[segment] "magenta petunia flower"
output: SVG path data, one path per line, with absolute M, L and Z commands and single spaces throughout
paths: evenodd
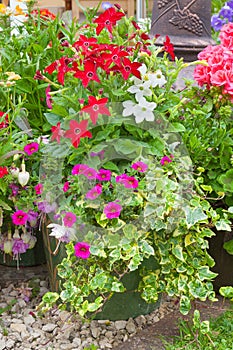
M 108 219 L 111 219 L 119 217 L 122 209 L 122 206 L 119 204 L 115 202 L 109 202 L 104 208 L 104 213 Z
M 37 142 L 33 142 L 28 144 L 24 147 L 24 152 L 28 155 L 30 156 L 31 155 L 39 150 L 39 144 Z
M 98 179 L 96 180 L 103 181 L 110 181 L 111 179 L 111 171 L 109 170 L 104 169 L 100 169 L 96 177 Z
M 70 187 L 70 183 L 67 181 L 66 181 L 63 186 L 63 192 L 67 192 L 68 191 Z
M 88 243 L 84 242 L 79 242 L 74 245 L 74 254 L 75 256 L 80 258 L 83 259 L 88 259 L 90 255 L 90 245 Z
M 84 164 L 78 164 L 74 165 L 74 166 L 72 170 L 72 175 L 84 174 L 82 173 L 89 168 L 88 165 Z
M 13 240 L 12 253 L 15 255 L 25 253 L 28 248 L 29 248 L 29 244 L 24 242 L 22 239 L 18 238 Z
M 72 227 L 76 221 L 76 215 L 71 212 L 66 212 L 64 217 L 63 220 L 64 226 L 68 227 Z
M 97 185 L 92 188 L 92 189 L 87 192 L 85 198 L 86 196 L 86 199 L 94 200 L 95 199 L 102 193 L 102 186 L 101 184 L 97 184 Z
M 93 168 L 89 168 L 85 170 L 85 172 L 84 170 L 82 174 L 90 180 L 96 179 L 97 177 L 97 171 Z
M 37 184 L 34 188 L 37 195 L 38 195 L 42 194 L 43 190 L 43 186 L 40 182 L 39 184 Z
M 131 167 L 135 170 L 139 171 L 140 172 L 146 172 L 148 168 L 148 165 L 141 161 L 136 161 L 138 162 L 133 163 Z
M 172 156 L 171 154 L 170 157 L 166 156 L 162 157 L 162 160 L 161 158 L 160 163 L 162 166 L 172 162 L 172 158 L 174 158 L 173 154 Z
M 12 216 L 11 215 L 12 219 L 13 224 L 18 225 L 25 225 L 27 221 L 28 218 L 28 214 L 22 211 L 23 210 L 20 210 L 16 211 Z
M 126 174 L 122 174 L 116 177 L 116 182 L 118 182 L 124 185 L 125 188 L 137 188 L 138 186 L 138 181 L 135 177 L 131 176 L 129 176 Z

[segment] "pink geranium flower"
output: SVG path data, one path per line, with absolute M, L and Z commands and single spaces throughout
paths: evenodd
M 64 226 L 68 227 L 72 227 L 76 221 L 76 215 L 71 212 L 67 212 L 66 211 L 65 216 L 63 219 Z
M 84 242 L 79 242 L 74 245 L 74 254 L 75 256 L 80 258 L 83 259 L 88 259 L 90 255 L 90 245 L 88 243 Z
M 28 144 L 24 147 L 24 151 L 28 156 L 29 154 L 29 156 L 38 151 L 39 147 L 39 144 L 37 142 L 33 142 Z
M 27 221 L 28 217 L 28 214 L 25 212 L 21 210 L 16 211 L 12 216 L 11 215 L 12 219 L 13 224 L 18 225 L 25 225 Z
M 148 168 L 148 165 L 141 161 L 136 161 L 138 162 L 133 163 L 131 167 L 135 170 L 139 171 L 140 172 L 146 172 Z
M 102 193 L 102 185 L 100 184 L 98 184 L 95 186 L 90 190 L 86 193 L 86 199 L 94 200 L 95 199 Z
M 122 209 L 122 206 L 119 204 L 115 202 L 109 202 L 104 208 L 104 213 L 108 219 L 111 219 L 119 217 Z

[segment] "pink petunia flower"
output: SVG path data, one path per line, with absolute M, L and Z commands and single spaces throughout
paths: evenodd
M 100 169 L 96 177 L 98 179 L 96 180 L 103 181 L 110 181 L 111 179 L 111 171 L 109 170 L 104 169 Z
M 104 208 L 104 213 L 108 219 L 111 219 L 119 217 L 122 209 L 122 206 L 119 204 L 115 202 L 109 202 Z
M 38 195 L 42 194 L 43 190 L 43 186 L 40 182 L 39 184 L 37 184 L 34 188 L 37 195 Z
M 39 144 L 37 142 L 33 142 L 28 144 L 24 147 L 24 152 L 28 155 L 30 156 L 31 155 L 39 150 Z
M 170 157 L 166 156 L 162 157 L 162 160 L 161 158 L 160 163 L 162 166 L 172 162 L 172 158 L 174 158 L 173 154 L 172 156 L 171 154 Z
M 67 212 L 66 211 L 65 216 L 63 219 L 64 226 L 68 227 L 72 227 L 76 221 L 77 220 L 76 215 L 71 212 Z
M 82 174 L 90 180 L 92 180 L 97 178 L 97 172 L 94 168 L 90 168 L 88 167 Z
M 82 173 L 89 168 L 88 165 L 84 164 L 78 164 L 74 165 L 74 166 L 72 170 L 72 175 L 84 174 Z
M 28 217 L 28 214 L 25 212 L 21 210 L 16 211 L 12 216 L 11 215 L 12 219 L 13 224 L 18 225 L 25 225 L 27 221 Z
M 101 184 L 97 184 L 97 185 L 92 188 L 92 189 L 87 192 L 85 198 L 86 196 L 86 199 L 94 200 L 95 199 L 102 193 L 102 186 Z
M 74 245 L 74 254 L 75 256 L 80 258 L 83 259 L 88 259 L 91 253 L 90 252 L 90 245 L 88 243 L 84 242 L 79 242 Z
M 138 181 L 135 177 L 131 176 L 129 176 L 126 174 L 122 174 L 116 177 L 116 182 L 118 182 L 124 185 L 125 188 L 137 188 L 138 186 Z
M 138 162 L 133 163 L 131 167 L 135 170 L 139 171 L 140 172 L 146 172 L 148 168 L 148 165 L 141 161 L 136 161 Z

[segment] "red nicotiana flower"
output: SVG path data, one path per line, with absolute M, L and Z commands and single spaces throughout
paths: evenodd
M 56 140 L 59 144 L 60 142 L 60 138 L 64 136 L 64 130 L 62 130 L 60 126 L 61 124 L 61 122 L 58 122 L 56 126 L 52 126 L 51 129 L 52 135 L 51 139 L 52 141 Z
M 132 74 L 138 78 L 139 79 L 141 79 L 141 75 L 139 70 L 137 69 L 143 64 L 136 62 L 131 62 L 128 58 L 124 57 L 122 60 L 122 65 L 121 67 L 115 66 L 110 70 L 115 70 L 120 71 L 125 81 L 126 80 L 129 78 L 130 74 Z
M 39 16 L 37 15 L 39 14 L 41 18 L 45 19 L 49 19 L 54 20 L 56 19 L 56 16 L 51 12 L 47 9 L 41 9 L 37 10 L 33 10 L 31 11 L 31 15 Z
M 91 46 L 92 48 L 96 47 L 97 41 L 97 39 L 95 38 L 89 38 L 82 34 L 81 34 L 79 38 L 72 46 L 77 50 L 80 48 L 86 53 L 89 49 Z
M 51 64 L 45 68 L 45 72 L 49 73 L 47 74 L 52 74 L 56 69 L 58 73 L 57 78 L 59 83 L 63 85 L 64 85 L 64 78 L 66 73 L 72 70 L 73 69 L 68 66 L 68 64 L 73 60 L 69 58 L 64 56 L 57 60 L 55 61 Z
M 166 39 L 164 43 L 163 42 L 164 48 L 164 50 L 168 53 L 170 54 L 172 60 L 174 60 L 175 59 L 174 48 L 173 44 L 170 42 L 170 38 L 167 36 L 166 35 Z
M 107 101 L 108 103 L 108 98 L 102 98 L 98 100 L 93 96 L 89 96 L 88 99 L 88 105 L 83 107 L 83 108 L 80 110 L 89 114 L 93 124 L 96 124 L 98 117 L 99 114 L 102 114 L 110 116 L 111 114 L 107 107 L 106 106 Z
M 108 53 L 104 52 L 101 56 L 105 63 L 104 62 L 104 67 L 108 67 L 107 68 L 113 63 L 117 65 L 117 66 L 121 66 L 121 58 L 124 57 L 129 56 L 129 53 L 125 51 L 123 51 L 119 46 L 115 47 L 111 45 L 106 49 L 110 49 L 110 53 Z
M 0 166 L 0 178 L 2 178 L 6 175 L 8 174 L 8 168 L 5 166 L 1 167 L 3 166 Z
M 91 131 L 90 133 L 87 129 L 88 120 L 84 120 L 79 123 L 75 120 L 71 120 L 70 123 L 70 129 L 65 132 L 64 136 L 71 139 L 72 143 L 72 145 L 76 148 L 78 147 L 81 138 L 87 137 L 91 138 L 92 136 Z
M 87 87 L 90 81 L 93 80 L 99 83 L 100 83 L 99 77 L 98 76 L 96 72 L 96 68 L 97 68 L 96 64 L 92 61 L 88 59 L 89 60 L 84 61 L 84 70 L 82 70 L 76 69 L 76 71 L 74 75 L 74 77 L 81 79 L 84 87 Z M 72 67 L 75 68 L 75 66 Z
M 116 11 L 117 10 L 113 7 L 110 7 L 103 13 L 98 16 L 94 21 L 94 23 L 97 23 L 96 33 L 98 36 L 105 27 L 111 34 L 113 25 L 116 25 L 116 22 L 126 15 L 122 12 Z

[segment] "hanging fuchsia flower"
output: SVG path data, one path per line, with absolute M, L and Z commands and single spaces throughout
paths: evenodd
M 30 156 L 31 155 L 39 150 L 39 144 L 37 142 L 33 142 L 28 144 L 24 147 L 24 152 L 28 155 Z
M 91 253 L 90 252 L 90 245 L 88 243 L 84 242 L 79 242 L 74 245 L 74 254 L 75 256 L 80 258 L 83 259 L 88 259 Z
M 140 161 L 133 163 L 131 167 L 135 170 L 139 171 L 140 172 L 146 172 L 148 168 L 148 165 L 141 161 Z
M 172 158 L 175 156 L 171 155 L 169 156 L 171 157 L 166 156 L 162 157 L 161 161 L 160 159 L 160 164 L 163 166 L 167 164 L 172 162 Z
M 116 177 L 116 182 L 123 184 L 125 188 L 137 188 L 138 186 L 138 181 L 135 177 L 131 176 L 129 176 L 126 174 L 122 174 Z
M 21 254 L 26 252 L 29 247 L 29 244 L 24 242 L 22 239 L 18 238 L 13 240 L 12 253 L 15 255 Z
M 28 214 L 25 212 L 21 210 L 16 211 L 12 216 L 11 215 L 12 219 L 13 224 L 18 225 L 25 225 L 27 221 L 28 217 Z
M 122 209 L 122 206 L 119 204 L 115 202 L 109 202 L 104 208 L 104 213 L 108 219 L 111 219 L 119 217 Z
M 97 185 L 92 188 L 92 189 L 87 192 L 85 198 L 86 196 L 86 199 L 94 200 L 95 199 L 102 193 L 102 186 L 101 184 L 97 184 Z
M 43 186 L 40 182 L 39 184 L 37 184 L 34 188 L 37 195 L 38 195 L 42 194 L 43 190 Z
M 103 181 L 110 181 L 111 179 L 111 171 L 106 169 L 100 169 L 96 177 L 98 179 L 96 180 Z
M 71 212 L 67 212 L 66 211 L 65 216 L 63 219 L 64 226 L 68 227 L 72 227 L 76 221 L 77 219 L 76 220 L 76 215 Z

